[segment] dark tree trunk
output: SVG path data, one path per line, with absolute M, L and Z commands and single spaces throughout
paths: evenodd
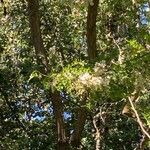
M 41 66 L 40 69 L 41 72 L 45 74 L 47 74 L 49 70 L 48 65 L 48 61 L 46 52 L 44 48 L 43 42 L 41 34 L 40 25 L 39 6 L 39 1 L 37 0 L 28 0 L 28 6 L 29 18 L 30 28 L 33 45 L 35 49 L 37 64 Z M 69 146 L 66 135 L 64 122 L 63 115 L 63 106 L 61 98 L 60 93 L 56 91 L 52 92 L 50 90 L 50 94 L 48 95 L 52 102 L 54 113 L 55 118 L 56 122 L 57 131 L 57 150 L 68 150 L 69 148 Z
M 28 0 L 28 4 L 29 20 L 30 27 L 32 42 L 35 49 L 36 57 L 38 65 L 40 66 L 40 70 L 42 70 L 42 72 L 46 73 L 48 70 L 48 61 L 45 49 L 43 43 L 42 37 L 41 35 L 40 24 L 39 7 L 39 1 L 37 0 Z
M 56 91 L 53 93 L 51 93 L 52 103 L 54 112 L 55 120 L 56 118 L 57 134 L 57 138 L 58 142 L 57 146 L 57 150 L 68 150 L 69 148 L 69 143 L 67 139 L 65 127 L 63 115 L 63 106 L 60 94 L 60 93 Z
M 87 117 L 86 112 L 85 106 L 87 98 L 87 93 L 84 93 L 82 99 L 81 103 L 80 104 L 81 107 L 79 109 L 78 107 L 77 120 L 75 124 L 74 131 L 71 136 L 70 139 L 71 145 L 75 148 L 79 148 L 81 144 L 82 133 L 84 129 L 85 122 Z
M 87 44 L 88 50 L 87 48 L 88 56 L 90 61 L 96 58 L 97 54 L 96 43 L 96 22 L 97 12 L 99 1 L 100 0 L 93 0 L 93 4 L 95 5 L 90 5 L 90 3 L 88 7 L 87 24 Z M 81 108 L 79 108 L 77 116 L 77 120 L 75 126 L 74 131 L 70 138 L 71 145 L 76 148 L 79 148 L 81 144 L 82 132 L 84 129 L 84 127 L 87 115 L 86 116 L 86 111 L 84 107 L 85 103 L 86 105 L 87 94 L 86 92 L 83 96 L 82 100 L 80 104 L 81 104 Z
M 87 21 L 87 49 L 89 60 L 91 60 L 95 59 L 97 55 L 96 40 L 96 21 L 97 13 L 99 2 L 99 0 L 93 0 L 93 5 L 89 4 L 88 8 Z

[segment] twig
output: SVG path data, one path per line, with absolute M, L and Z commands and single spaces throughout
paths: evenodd
M 97 115 L 93 117 L 93 125 L 96 131 L 95 135 L 96 145 L 96 150 L 99 150 L 100 148 L 100 144 L 101 140 L 100 131 L 97 126 L 96 124 L 96 120 L 99 116 L 97 116 Z
M 118 62 L 120 64 L 122 64 L 123 60 L 123 52 L 119 45 L 113 37 L 113 41 L 114 43 L 117 47 L 119 51 Z
M 143 133 L 150 139 L 150 136 L 148 132 L 144 129 L 143 124 L 138 114 L 137 110 L 136 110 L 131 98 L 132 97 L 128 97 L 128 99 L 134 112 L 137 119 L 137 121 Z M 139 97 L 136 98 L 139 99 Z

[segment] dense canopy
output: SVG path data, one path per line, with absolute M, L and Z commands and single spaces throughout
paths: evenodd
M 150 150 L 150 0 L 53 0 L 0 0 L 0 9 L 0 150 L 95 150 Z

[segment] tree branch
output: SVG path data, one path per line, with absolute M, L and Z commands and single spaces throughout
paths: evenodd
M 134 112 L 137 119 L 137 121 L 143 133 L 150 139 L 150 135 L 149 134 L 144 128 L 144 126 L 141 120 L 135 107 L 133 103 L 133 101 L 132 97 L 128 97 L 128 99 Z M 135 99 L 137 100 L 140 98 L 138 97 Z

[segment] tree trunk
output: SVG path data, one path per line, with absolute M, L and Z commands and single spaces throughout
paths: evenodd
M 39 6 L 39 1 L 37 0 L 28 0 L 28 6 L 29 18 L 30 28 L 33 45 L 35 49 L 37 64 L 41 66 L 40 69 L 40 70 L 43 74 L 47 74 L 49 70 L 48 65 L 48 61 L 46 52 L 44 48 L 43 42 L 41 34 L 40 25 Z M 57 136 L 57 150 L 68 150 L 69 148 L 69 146 L 66 135 L 65 130 L 63 115 L 63 106 L 61 98 L 60 93 L 56 91 L 55 92 L 51 92 L 51 90 L 49 95 L 48 95 L 52 102 L 54 112 L 55 120 L 56 118 Z
M 87 48 L 88 56 L 90 61 L 96 58 L 97 54 L 96 43 L 96 22 L 97 12 L 99 1 L 100 0 L 93 0 L 93 5 L 88 4 L 90 5 L 88 7 L 87 24 L 87 44 L 88 50 Z M 87 93 L 84 93 L 81 103 L 81 108 L 79 108 L 77 116 L 77 120 L 75 126 L 74 131 L 70 138 L 71 145 L 76 148 L 79 148 L 80 144 L 81 144 L 82 132 L 84 129 L 84 127 L 86 119 L 86 111 L 84 107 L 85 103 L 86 105 Z
M 87 115 L 86 114 L 86 109 L 84 108 L 86 103 L 87 97 L 87 93 L 84 93 L 82 99 L 81 103 L 80 104 L 81 106 L 78 110 L 77 116 L 77 120 L 74 128 L 74 132 L 72 134 L 70 138 L 71 145 L 75 148 L 79 148 L 81 144 L 82 132 L 83 132 L 86 119 Z
M 66 134 L 64 121 L 63 114 L 64 110 L 63 112 L 63 106 L 60 94 L 59 92 L 55 91 L 53 94 L 52 92 L 50 97 L 53 99 L 51 100 L 52 102 L 54 114 L 56 120 L 57 132 L 58 143 L 57 146 L 57 150 L 68 150 L 69 148 L 69 142 L 68 142 Z
M 45 49 L 43 43 L 42 37 L 41 35 L 40 24 L 39 7 L 39 1 L 37 0 L 28 0 L 28 6 L 29 18 L 29 22 L 31 34 L 32 42 L 35 49 L 36 56 L 37 62 L 40 67 L 40 70 L 42 70 L 42 72 L 46 73 L 48 70 L 48 61 Z
M 99 0 L 93 0 L 93 5 L 89 4 L 88 7 L 87 23 L 87 49 L 89 60 L 91 60 L 95 59 L 97 55 L 96 40 L 96 21 L 97 13 L 99 2 Z

